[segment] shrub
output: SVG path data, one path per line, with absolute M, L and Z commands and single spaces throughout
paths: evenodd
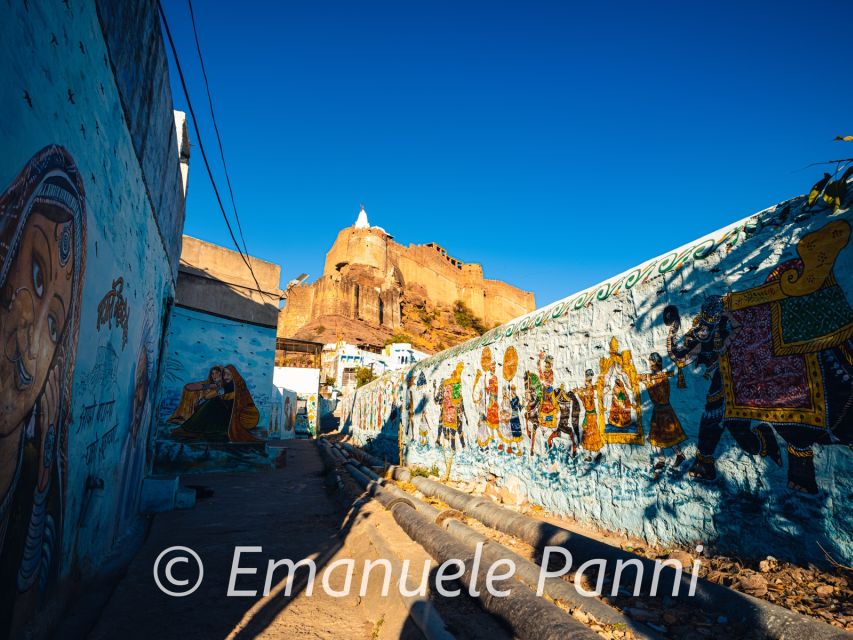
M 474 330 L 480 335 L 484 334 L 487 329 L 480 319 L 474 315 L 474 313 L 461 300 L 457 300 L 453 306 L 453 312 L 455 321 L 457 325 L 463 328 L 469 328 Z
M 373 370 L 367 367 L 358 367 L 355 372 L 356 382 L 356 388 L 363 386 L 376 379 L 376 375 L 374 374 Z

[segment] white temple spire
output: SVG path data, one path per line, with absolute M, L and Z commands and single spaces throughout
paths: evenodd
M 354 227 L 359 229 L 364 228 L 371 228 L 367 216 L 366 211 L 363 204 L 361 204 L 360 209 L 357 220 L 355 223 Z

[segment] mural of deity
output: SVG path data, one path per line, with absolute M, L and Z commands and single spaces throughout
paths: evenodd
M 646 387 L 653 407 L 649 425 L 648 442 L 661 451 L 658 459 L 653 468 L 658 473 L 665 467 L 665 460 L 662 453 L 664 449 L 674 448 L 676 456 L 673 466 L 678 467 L 684 462 L 685 458 L 678 445 L 686 440 L 686 435 L 676 414 L 670 403 L 670 385 L 669 378 L 675 374 L 664 370 L 661 356 L 654 351 L 649 358 L 650 372 L 639 375 L 639 379 Z
M 82 288 L 85 269 L 86 215 L 83 183 L 71 155 L 61 147 L 48 146 L 36 154 L 0 197 L 0 374 L 0 585 L 0 636 L 6 636 L 16 610 L 31 610 L 58 574 L 65 501 L 63 491 L 67 481 L 68 428 L 71 418 L 72 382 L 77 343 Z
M 212 442 L 260 443 L 264 441 L 250 432 L 258 426 L 259 413 L 244 380 L 233 365 L 222 367 L 217 365 L 212 367 L 206 380 L 185 385 L 179 406 L 168 421 L 182 424 L 170 433 L 173 438 L 181 440 Z M 193 407 L 191 415 L 185 417 L 189 407 Z
M 638 377 L 634 367 L 630 350 L 619 352 L 618 343 L 615 337 L 610 340 L 609 357 L 601 359 L 599 376 L 597 384 L 598 398 L 598 416 L 605 444 L 629 444 L 642 445 L 644 441 L 641 418 L 640 392 Z

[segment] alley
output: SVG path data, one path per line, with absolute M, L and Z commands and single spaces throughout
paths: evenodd
M 262 590 L 266 559 L 293 559 L 364 555 L 363 541 L 356 522 L 373 517 L 357 507 L 348 513 L 325 489 L 323 468 L 313 442 L 306 440 L 290 441 L 286 467 L 264 472 L 187 476 L 185 482 L 213 495 L 199 500 L 195 508 L 156 515 L 149 536 L 114 593 L 100 621 L 89 637 L 93 640 L 107 640 L 119 636 L 131 638 L 198 638 L 303 637 L 307 638 L 420 637 L 407 631 L 406 611 L 392 606 L 367 608 L 356 593 L 340 599 L 330 598 L 318 587 L 309 599 L 304 593 L 292 598 L 225 597 L 235 545 L 263 547 L 263 552 L 244 556 L 240 566 L 259 566 L 259 576 L 243 575 L 236 588 Z M 161 551 L 175 545 L 187 546 L 197 552 L 204 562 L 204 579 L 198 591 L 187 597 L 170 597 L 160 592 L 151 577 L 154 560 Z

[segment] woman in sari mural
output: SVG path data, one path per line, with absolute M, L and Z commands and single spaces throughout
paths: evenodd
M 181 424 L 188 420 L 204 402 L 218 395 L 222 387 L 223 368 L 219 365 L 215 365 L 210 370 L 207 378 L 202 381 L 189 383 L 184 386 L 180 402 L 173 414 L 169 417 L 168 422 Z
M 685 458 L 678 445 L 687 439 L 679 420 L 670 403 L 670 388 L 669 377 L 676 374 L 664 370 L 661 356 L 654 351 L 649 358 L 650 372 L 639 376 L 640 381 L 646 386 L 653 408 L 650 420 L 648 442 L 659 450 L 659 458 L 653 467 L 656 477 L 665 466 L 664 450 L 673 447 L 677 455 L 672 466 L 677 467 L 684 462 Z
M 67 481 L 68 426 L 71 419 L 72 383 L 77 344 L 82 284 L 85 267 L 86 227 L 85 195 L 82 181 L 71 155 L 62 147 L 50 146 L 36 154 L 0 198 L 0 594 L 0 637 L 18 634 L 12 621 L 37 609 L 59 568 L 64 501 L 63 488 Z
M 245 382 L 233 365 L 228 365 L 221 370 L 221 387 L 216 394 L 203 400 L 194 413 L 179 427 L 172 431 L 172 436 L 178 439 L 197 440 L 208 442 L 225 442 L 258 443 L 263 441 L 250 432 L 257 426 L 259 419 L 259 412 L 248 390 Z M 207 388 L 198 390 L 209 394 L 213 392 L 212 383 L 208 383 Z M 197 392 L 194 388 L 188 392 Z

